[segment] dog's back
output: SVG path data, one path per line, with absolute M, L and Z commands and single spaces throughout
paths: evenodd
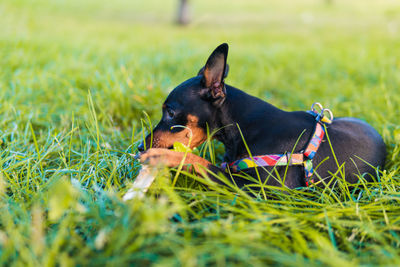
M 329 139 L 322 144 L 314 160 L 315 167 L 329 155 L 329 160 L 324 161 L 317 170 L 318 174 L 323 178 L 332 176 L 332 170 L 341 169 L 335 174 L 339 177 L 345 175 L 347 181 L 351 183 L 356 183 L 358 179 L 356 175 L 370 174 L 363 177 L 370 182 L 376 175 L 376 166 L 383 168 L 385 162 L 386 152 L 386 148 L 383 139 L 375 129 L 364 121 L 354 118 L 343 117 L 334 119 L 327 132 Z M 332 152 L 331 145 L 334 150 L 334 155 Z M 340 168 L 337 166 L 343 166 Z

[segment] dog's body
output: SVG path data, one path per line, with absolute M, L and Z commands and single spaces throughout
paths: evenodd
M 315 117 L 306 112 L 286 112 L 271 105 L 238 89 L 224 84 L 227 70 L 226 60 L 228 49 L 228 45 L 224 44 L 218 47 L 209 58 L 204 68 L 200 71 L 199 75 L 186 81 L 174 89 L 167 98 L 163 106 L 163 118 L 153 131 L 153 141 L 150 134 L 146 139 L 147 144 L 153 143 L 153 147 L 142 154 L 141 160 L 154 164 L 162 162 L 171 167 L 178 166 L 184 157 L 184 153 L 168 150 L 176 140 L 188 145 L 190 139 L 190 147 L 196 147 L 206 140 L 207 126 L 210 132 L 219 129 L 214 137 L 225 145 L 226 152 L 224 161 L 231 162 L 249 156 L 242 137 L 241 132 L 252 155 L 275 154 L 303 150 L 307 145 L 314 131 L 316 123 Z M 331 177 L 336 175 L 340 177 L 344 174 L 347 181 L 351 183 L 356 183 L 361 175 L 368 173 L 364 178 L 370 182 L 376 174 L 374 167 L 383 166 L 385 158 L 385 145 L 380 135 L 369 124 L 354 118 L 336 118 L 327 128 L 330 144 L 325 136 L 313 160 L 313 165 L 318 167 L 314 176 L 314 181 L 324 180 L 321 185 L 329 183 Z M 293 188 L 305 185 L 304 169 L 302 165 L 288 167 L 284 166 L 261 168 L 257 168 L 262 180 L 267 179 L 266 184 L 281 186 L 283 182 L 269 174 L 274 167 L 278 171 L 286 186 Z M 202 166 L 214 173 L 225 172 L 204 159 L 190 153 L 185 159 L 185 164 L 192 164 L 197 172 L 201 172 Z M 244 186 L 250 182 L 245 179 L 234 177 L 235 183 L 239 186 Z M 249 175 L 255 177 L 255 168 L 244 170 Z M 175 125 L 183 125 L 188 128 L 170 128 Z M 330 143 L 334 151 L 333 155 Z

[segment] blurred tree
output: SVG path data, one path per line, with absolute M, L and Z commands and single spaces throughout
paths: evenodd
M 187 25 L 190 21 L 189 7 L 188 0 L 179 0 L 179 3 L 177 17 L 177 23 L 181 25 Z

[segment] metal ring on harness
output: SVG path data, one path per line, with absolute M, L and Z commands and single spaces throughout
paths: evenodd
M 321 121 L 325 123 L 331 124 L 333 120 L 333 114 L 331 110 L 329 109 L 322 109 L 321 114 Z M 326 111 L 328 114 L 326 115 L 329 115 L 329 119 L 327 116 L 325 116 Z
M 316 112 L 318 111 L 313 107 L 318 106 L 321 112 L 323 111 L 323 107 L 322 104 L 321 104 L 318 102 L 314 102 L 311 107 L 311 111 L 312 111 L 318 114 L 320 112 Z
M 333 114 L 331 110 L 323 108 L 322 104 L 321 104 L 318 102 L 314 102 L 311 107 L 311 111 L 317 114 L 316 119 L 318 121 L 325 122 L 323 123 L 331 124 L 333 120 Z M 319 111 L 319 113 L 317 109 L 315 108 L 318 107 Z M 329 119 L 327 116 L 324 115 L 329 115 Z

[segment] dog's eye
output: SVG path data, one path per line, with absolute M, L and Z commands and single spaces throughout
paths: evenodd
M 169 118 L 170 119 L 174 117 L 175 113 L 172 109 L 168 108 L 166 111 L 168 119 Z

